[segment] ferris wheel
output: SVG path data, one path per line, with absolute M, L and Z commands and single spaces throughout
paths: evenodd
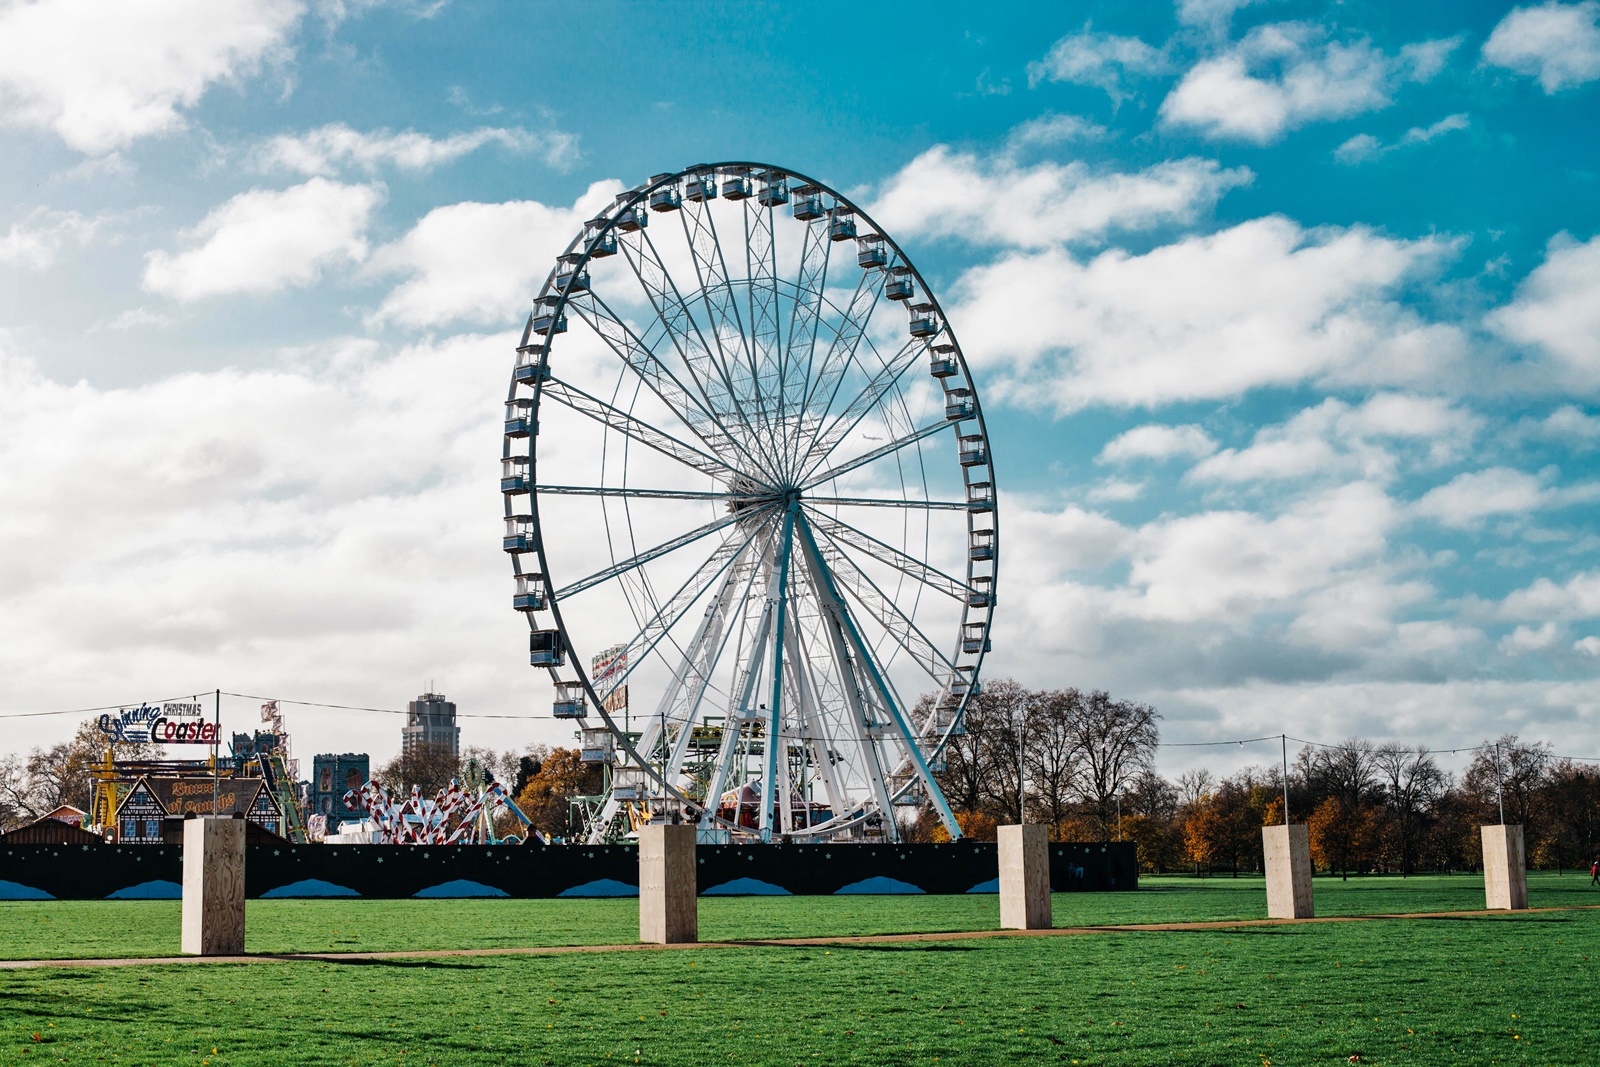
M 541 287 L 518 349 L 506 409 L 501 487 L 517 608 L 530 622 L 530 663 L 550 672 L 556 716 L 581 726 L 583 759 L 604 764 L 606 789 L 586 832 L 596 843 L 645 818 L 694 822 L 714 840 L 898 840 L 896 811 L 931 806 L 954 839 L 961 833 L 936 781 L 950 737 L 959 734 L 989 642 L 999 544 L 994 473 L 980 403 L 960 348 L 935 297 L 902 249 L 853 202 L 811 178 L 765 164 L 730 161 L 663 174 L 620 195 L 576 235 Z

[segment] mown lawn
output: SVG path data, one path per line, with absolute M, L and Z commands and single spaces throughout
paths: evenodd
M 247 904 L 247 950 L 251 952 L 373 951 L 628 943 L 637 941 L 638 908 L 635 899 L 555 900 L 330 900 L 256 900 Z M 992 929 L 998 923 L 995 895 L 895 896 L 701 898 L 700 933 L 705 941 Z M 179 904 L 173 901 L 0 902 L 0 959 L 167 956 L 179 952 Z M 1260 877 L 1144 878 L 1138 892 L 1056 894 L 1052 902 L 1055 925 L 1064 926 L 1247 919 L 1265 917 L 1265 892 Z M 1485 906 L 1480 876 L 1457 875 L 1419 877 L 1318 878 L 1315 885 L 1317 914 L 1336 915 L 1478 910 Z M 1528 877 L 1532 907 L 1600 903 L 1600 889 L 1589 889 L 1587 875 L 1534 872 Z
M 151 966 L 0 972 L 0 1063 L 92 1063 L 236 1065 L 500 1064 L 576 1065 L 839 1064 L 1247 1064 L 1465 1064 L 1590 1064 L 1595 1059 L 1600 912 L 1585 910 L 1530 915 L 1391 920 L 1181 932 L 1148 932 L 821 947 L 766 947 L 345 963 L 306 962 Z M 930 901 L 870 901 L 906 916 Z M 777 914 L 819 902 L 760 900 Z M 481 907 L 434 901 L 437 917 Z

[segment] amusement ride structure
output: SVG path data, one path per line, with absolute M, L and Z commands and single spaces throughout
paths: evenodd
M 937 299 L 902 249 L 853 202 L 811 178 L 762 163 L 700 164 L 623 192 L 569 243 L 540 289 L 518 350 L 506 410 L 501 488 L 517 608 L 529 619 L 531 664 L 547 670 L 555 689 L 554 714 L 582 726 L 584 759 L 604 765 L 606 787 L 584 832 L 597 843 L 649 818 L 697 823 L 707 840 L 898 840 L 895 806 L 932 806 L 953 838 L 961 833 L 935 779 L 951 736 L 958 735 L 990 640 L 998 549 L 996 485 L 982 410 L 962 352 Z M 630 707 L 628 690 L 651 699 Z

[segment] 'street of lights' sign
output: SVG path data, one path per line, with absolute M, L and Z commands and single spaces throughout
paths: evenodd
M 99 729 L 114 741 L 142 743 L 184 743 L 213 745 L 219 741 L 218 724 L 203 721 L 204 708 L 199 702 L 165 702 L 158 706 L 145 704 L 100 715 Z

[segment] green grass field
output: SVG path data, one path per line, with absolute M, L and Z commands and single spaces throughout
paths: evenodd
M 0 1063 L 259 1064 L 1019 1064 L 1285 1064 L 1362 1062 L 1408 1064 L 1588 1064 L 1594 1061 L 1600 973 L 1600 909 L 1539 914 L 942 942 L 375 961 L 85 968 L 0 972 Z M 248 923 L 252 952 L 630 942 L 637 936 L 635 903 L 609 901 L 252 901 Z M 994 897 L 711 898 L 702 902 L 701 937 L 719 939 L 993 927 Z M 169 903 L 0 904 L 0 941 L 7 956 L 175 952 L 177 908 Z M 1059 925 L 1261 917 L 1260 879 L 1149 879 L 1137 894 L 1057 895 Z M 1461 878 L 1317 880 L 1319 915 L 1466 910 L 1482 907 L 1481 881 Z M 1600 903 L 1586 877 L 1535 875 L 1529 881 L 1532 906 Z
M 247 951 L 258 953 L 374 951 L 629 943 L 637 940 L 637 903 L 634 899 L 397 901 L 332 899 L 251 901 L 247 906 Z M 705 941 L 990 929 L 997 925 L 995 895 L 962 896 L 769 898 L 701 898 L 700 933 Z M 170 956 L 179 953 L 179 904 L 175 901 L 58 901 L 54 902 L 0 902 L 0 959 Z M 1052 907 L 1056 926 L 1066 926 L 1252 919 L 1265 917 L 1265 892 L 1260 877 L 1144 877 L 1135 893 L 1055 894 Z M 1477 910 L 1485 906 L 1481 877 L 1470 875 L 1315 880 L 1317 914 L 1344 915 Z M 1600 903 L 1600 889 L 1589 889 L 1587 875 L 1534 872 L 1528 877 L 1531 907 Z

